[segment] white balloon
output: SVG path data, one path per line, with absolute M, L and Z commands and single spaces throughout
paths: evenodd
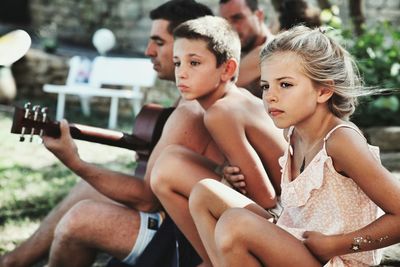
M 111 30 L 104 28 L 103 28 L 96 31 L 93 36 L 92 41 L 93 44 L 99 53 L 102 55 L 106 54 L 109 51 L 115 46 L 116 40 L 115 36 Z

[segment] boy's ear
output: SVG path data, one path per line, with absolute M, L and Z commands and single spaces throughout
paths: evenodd
M 333 81 L 329 81 L 324 85 L 319 85 L 318 90 L 318 95 L 317 102 L 320 103 L 324 103 L 328 101 L 332 96 L 334 93 L 334 81 L 332 80 Z
M 230 59 L 228 59 L 224 64 L 225 67 L 221 76 L 221 79 L 225 82 L 231 80 L 232 77 L 237 73 L 238 63 L 236 59 L 232 58 Z

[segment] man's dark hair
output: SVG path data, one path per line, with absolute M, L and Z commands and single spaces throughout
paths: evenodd
M 188 20 L 208 15 L 213 15 L 213 14 L 210 8 L 193 0 L 171 0 L 161 5 L 154 9 L 150 13 L 151 20 L 162 19 L 169 21 L 168 31 L 172 34 L 174 29 L 180 24 Z
M 279 11 L 280 15 L 279 16 L 280 30 L 287 30 L 295 26 L 300 24 L 312 28 L 319 27 L 322 23 L 320 19 L 320 14 L 319 9 L 308 6 L 307 2 L 303 0 L 299 1 L 300 0 L 284 0 L 280 2 Z
M 254 12 L 255 11 L 259 9 L 258 0 L 245 0 L 247 6 L 248 6 L 250 10 Z M 229 2 L 232 0 L 220 0 L 219 4 L 224 4 Z

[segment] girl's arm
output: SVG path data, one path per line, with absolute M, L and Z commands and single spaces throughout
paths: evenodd
M 332 236 L 327 237 L 315 232 L 309 232 L 305 234 L 307 239 L 306 244 L 315 255 L 321 259 L 328 259 L 336 255 L 341 255 L 356 252 L 376 249 L 400 242 L 400 183 L 377 161 L 369 150 L 367 143 L 358 133 L 351 129 L 347 128 L 341 128 L 334 132 L 327 142 L 327 152 L 333 160 L 335 169 L 346 176 L 351 177 L 358 186 L 364 191 L 366 195 L 384 211 L 384 215 L 365 227 L 356 231 L 342 235 Z M 349 203 L 349 205 L 356 205 L 356 203 Z

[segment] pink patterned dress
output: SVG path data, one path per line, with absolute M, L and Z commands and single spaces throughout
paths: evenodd
M 304 240 L 302 236 L 305 231 L 316 231 L 327 235 L 342 234 L 354 231 L 363 227 L 375 220 L 383 214 L 379 207 L 369 199 L 353 180 L 341 175 L 334 169 L 331 157 L 327 154 L 325 146 L 326 141 L 335 130 L 340 127 L 349 127 L 359 132 L 356 128 L 343 124 L 335 127 L 325 136 L 323 147 L 299 176 L 292 182 L 290 178 L 291 174 L 290 163 L 293 149 L 290 145 L 283 156 L 279 160 L 282 170 L 282 180 L 281 185 L 282 189 L 281 198 L 281 202 L 283 210 L 276 224 L 300 240 Z M 381 254 L 379 250 L 370 251 L 350 254 L 334 257 L 324 266 L 334 267 L 351 266 L 368 266 L 380 264 Z M 379 162 L 379 147 L 369 146 L 370 151 Z M 288 137 L 289 141 L 294 128 L 289 129 Z

